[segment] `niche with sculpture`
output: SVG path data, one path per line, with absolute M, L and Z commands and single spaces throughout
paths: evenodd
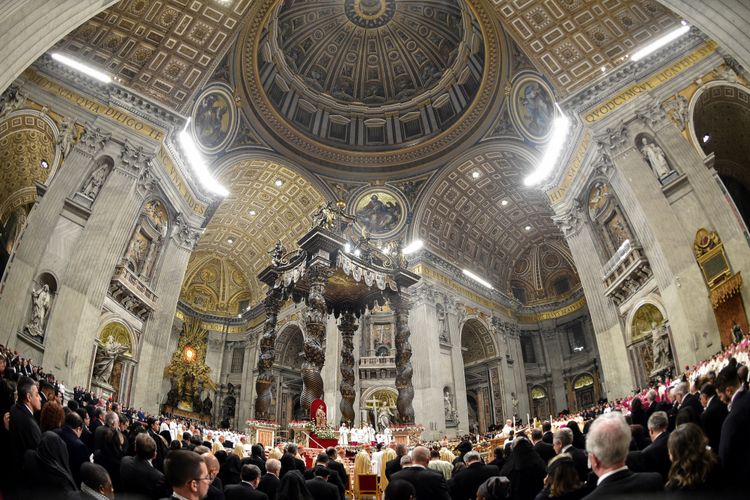
M 89 203 L 93 204 L 100 192 L 114 165 L 113 160 L 107 156 L 105 156 L 98 159 L 94 164 L 89 174 L 85 179 L 80 188 L 78 194 L 82 195 Z
M 647 134 L 641 133 L 636 136 L 635 141 L 635 145 L 659 182 L 663 185 L 671 181 L 675 176 L 676 172 L 667 157 L 664 151 L 659 145 L 654 138 Z
M 167 238 L 169 219 L 164 205 L 159 200 L 153 200 L 145 204 L 129 242 L 123 260 L 123 265 L 134 275 L 146 284 L 150 284 L 155 272 L 156 265 Z
M 45 341 L 49 319 L 58 287 L 56 279 L 50 273 L 43 273 L 33 282 L 30 292 L 30 302 L 27 322 L 23 328 L 23 333 L 27 336 L 40 344 Z
M 99 388 L 104 394 L 115 394 L 121 388 L 122 366 L 123 361 L 132 359 L 133 353 L 133 343 L 128 329 L 122 324 L 118 322 L 110 322 L 104 326 L 96 340 L 96 348 L 92 371 L 92 385 Z
M 634 357 L 633 361 L 641 375 L 640 383 L 670 374 L 675 370 L 675 364 L 670 341 L 668 321 L 664 317 L 660 309 L 651 303 L 645 303 L 638 308 L 633 316 L 630 327 L 631 335 L 630 350 Z

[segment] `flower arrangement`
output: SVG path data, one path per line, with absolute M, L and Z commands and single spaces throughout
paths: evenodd
M 246 422 L 246 426 L 249 427 L 269 429 L 278 429 L 278 424 L 274 421 L 267 420 L 248 419 Z
M 390 429 L 394 432 L 420 433 L 424 431 L 424 426 L 420 424 L 395 424 L 390 426 Z
M 288 429 L 301 430 L 307 429 L 310 425 L 310 421 L 309 421 L 293 420 L 295 421 L 290 421 L 287 425 Z
M 311 420 L 309 428 L 310 432 L 319 438 L 324 439 L 336 439 L 337 437 L 336 433 L 331 427 L 327 426 L 322 427 L 318 427 Z

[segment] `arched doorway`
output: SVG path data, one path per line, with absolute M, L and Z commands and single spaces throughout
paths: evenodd
M 725 191 L 732 199 L 745 226 L 750 226 L 750 90 L 736 84 L 727 84 L 707 85 L 698 91 L 694 99 L 692 122 L 694 138 L 706 155 L 715 154 L 714 167 L 724 185 Z
M 645 387 L 648 383 L 654 368 L 653 350 L 652 343 L 652 331 L 657 328 L 665 324 L 665 319 L 660 309 L 654 303 L 645 303 L 637 308 L 632 318 L 630 325 L 630 340 L 628 348 L 629 354 L 635 377 L 635 383 L 637 387 Z
M 577 376 L 573 383 L 577 407 L 579 409 L 591 407 L 595 402 L 594 380 L 593 376 L 587 373 Z
M 530 397 L 532 404 L 532 415 L 543 420 L 548 415 L 550 415 L 550 405 L 547 391 L 541 386 L 538 385 L 531 388 L 530 393 Z
M 496 363 L 497 350 L 487 327 L 477 319 L 469 319 L 464 324 L 461 330 L 461 340 L 462 354 L 469 412 L 468 419 L 469 429 L 484 433 L 492 426 L 497 425 L 495 415 L 502 414 L 499 398 L 493 398 L 493 392 L 501 389 L 492 387 L 492 383 L 489 373 L 492 365 Z
M 275 366 L 278 391 L 273 391 L 274 397 L 272 407 L 276 409 L 277 420 L 283 429 L 290 421 L 299 420 L 306 417 L 302 412 L 300 397 L 302 390 L 301 365 L 304 339 L 302 331 L 298 325 L 290 324 L 283 328 L 277 339 L 276 346 L 277 353 Z

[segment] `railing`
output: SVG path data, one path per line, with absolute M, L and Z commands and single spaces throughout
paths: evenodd
M 395 356 L 370 356 L 366 357 L 361 357 L 359 363 L 361 368 L 372 367 L 382 367 L 395 366 Z
M 603 268 L 603 278 L 605 278 L 615 270 L 623 260 L 625 260 L 628 255 L 631 251 L 636 245 L 632 244 L 630 240 L 626 239 L 620 246 L 612 257 L 606 263 Z

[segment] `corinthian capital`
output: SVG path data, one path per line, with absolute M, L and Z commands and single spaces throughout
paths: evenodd
M 562 214 L 553 216 L 553 221 L 561 230 L 566 238 L 567 238 L 575 234 L 581 226 L 583 222 L 583 211 L 578 200 L 575 199 L 570 209 Z
M 78 145 L 84 152 L 91 156 L 95 155 L 104 148 L 107 143 L 111 138 L 111 134 L 103 131 L 98 127 L 94 127 L 90 125 L 86 124 L 79 140 Z
M 203 230 L 192 226 L 187 223 L 182 215 L 183 214 L 178 214 L 175 221 L 175 225 L 172 237 L 179 246 L 188 250 L 191 252 L 202 234 Z

